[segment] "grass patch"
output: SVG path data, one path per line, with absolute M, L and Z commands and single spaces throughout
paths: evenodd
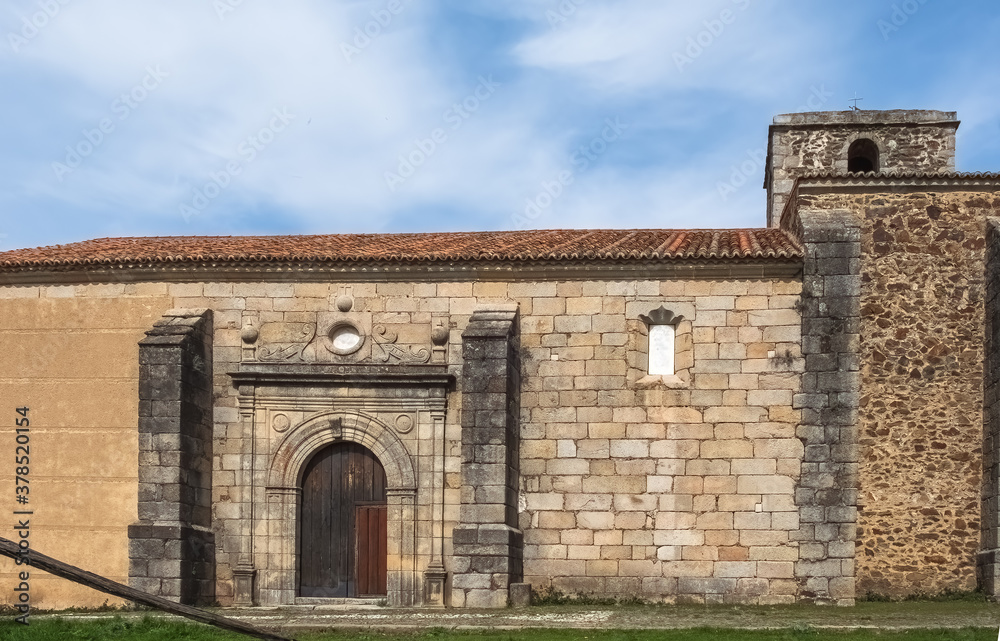
M 30 625 L 18 624 L 11 619 L 0 622 L 0 639 L 7 641 L 147 641 L 174 640 L 197 641 L 243 641 L 251 638 L 242 635 L 226 632 L 205 626 L 169 621 L 153 617 L 133 620 L 117 617 L 90 621 L 77 621 L 58 618 L 38 621 L 29 619 Z

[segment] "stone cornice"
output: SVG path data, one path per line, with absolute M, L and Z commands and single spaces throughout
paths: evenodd
M 820 174 L 806 175 L 798 178 L 796 186 L 798 194 L 883 192 L 889 194 L 928 191 L 963 191 L 992 192 L 1000 188 L 1000 174 L 988 173 L 894 174 Z
M 298 282 L 428 281 L 579 280 L 770 278 L 792 278 L 801 274 L 802 262 L 799 258 L 737 259 L 713 259 L 637 261 L 541 261 L 507 262 L 461 261 L 442 263 L 374 263 L 370 264 L 317 262 L 271 263 L 244 262 L 162 265 L 132 265 L 117 267 L 51 269 L 45 268 L 0 273 L 0 285 L 54 285 L 158 282 Z
M 454 382 L 454 376 L 449 373 L 447 365 L 383 365 L 361 364 L 297 364 L 241 363 L 236 371 L 228 372 L 235 386 L 327 386 L 331 385 L 375 387 L 379 386 L 447 388 Z
M 925 110 L 848 110 L 844 111 L 812 112 L 782 114 L 775 116 L 770 129 L 840 128 L 851 127 L 865 128 L 895 126 L 913 127 L 922 126 L 949 126 L 957 128 L 960 124 L 956 111 Z

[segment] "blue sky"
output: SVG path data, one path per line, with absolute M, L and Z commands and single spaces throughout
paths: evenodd
M 764 225 L 763 158 L 768 124 L 776 113 L 846 109 L 856 94 L 864 109 L 939 109 L 959 112 L 958 170 L 1000 170 L 1000 5 L 988 0 L 846 0 L 822 3 L 769 0 L 388 0 L 340 1 L 181 0 L 124 3 L 119 0 L 7 0 L 0 9 L 0 116 L 0 249 L 56 244 L 106 236 L 279 234 L 611 227 L 758 227 Z

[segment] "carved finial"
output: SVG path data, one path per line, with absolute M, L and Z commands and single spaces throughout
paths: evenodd
M 252 319 L 248 317 L 246 320 L 241 332 L 241 339 L 245 344 L 250 345 L 256 342 L 259 336 L 259 331 L 253 324 Z
M 337 308 L 340 312 L 347 313 L 353 308 L 354 300 L 351 287 L 344 287 L 336 299 L 335 304 Z
M 432 329 L 431 336 L 432 343 L 437 346 L 444 346 L 448 341 L 450 333 L 449 328 L 445 326 L 443 321 L 439 320 L 436 326 Z
M 647 315 L 640 315 L 639 318 L 648 325 L 678 325 L 683 319 L 683 315 L 674 315 L 674 313 L 661 305 L 659 308 L 652 311 Z

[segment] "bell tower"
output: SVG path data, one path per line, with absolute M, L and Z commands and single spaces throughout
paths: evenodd
M 851 110 L 838 112 L 817 112 L 786 114 L 775 117 L 770 127 L 764 187 L 767 191 L 768 227 L 777 227 L 796 178 L 807 173 L 935 173 L 953 171 L 955 167 L 955 137 L 959 123 L 955 112 L 923 110 L 902 110 L 880 111 Z

